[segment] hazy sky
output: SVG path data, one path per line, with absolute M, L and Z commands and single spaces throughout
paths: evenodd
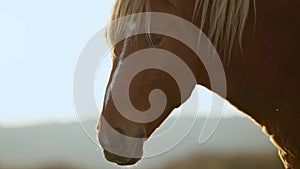
M 19 123 L 50 119 L 64 119 L 75 118 L 76 116 L 73 104 L 73 95 L 72 90 L 73 76 L 76 63 L 81 51 L 88 40 L 99 30 L 105 25 L 110 11 L 113 0 L 95 0 L 83 1 L 61 0 L 15 0 L 7 1 L 1 0 L 0 5 L 0 92 L 0 124 Z M 103 91 L 105 87 L 104 81 L 101 80 L 98 93 Z M 105 70 L 109 70 L 109 59 L 105 65 Z

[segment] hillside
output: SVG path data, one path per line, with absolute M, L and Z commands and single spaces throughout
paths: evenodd
M 0 128 L 0 164 L 4 169 L 17 168 L 33 168 L 39 166 L 54 164 L 59 164 L 75 166 L 78 168 L 103 169 L 113 169 L 118 167 L 106 162 L 100 150 L 84 133 L 79 124 L 52 124 L 35 126 L 20 128 Z M 191 132 L 180 144 L 170 151 L 157 157 L 145 159 L 135 168 L 138 169 L 164 168 L 172 165 L 174 159 L 178 163 L 183 159 L 191 159 L 188 157 L 193 156 L 192 160 L 201 161 L 201 158 L 205 163 L 209 163 L 208 157 L 214 156 L 220 161 L 227 158 L 227 162 L 231 158 L 236 159 L 241 153 L 247 160 L 247 155 L 251 160 L 253 155 L 261 158 L 274 160 L 277 165 L 279 160 L 276 155 L 277 153 L 274 147 L 269 141 L 268 137 L 261 132 L 261 129 L 254 124 L 249 119 L 239 118 L 224 118 L 216 132 L 207 143 L 200 145 L 197 141 L 199 136 L 200 130 L 204 120 L 199 118 Z M 173 123 L 175 119 L 169 119 L 160 130 L 162 130 Z M 171 140 L 162 140 L 157 146 L 168 143 Z M 86 124 L 92 128 L 94 127 L 93 121 Z M 266 159 L 263 163 L 269 163 Z

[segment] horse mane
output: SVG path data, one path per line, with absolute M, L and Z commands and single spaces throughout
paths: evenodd
M 208 32 L 208 36 L 216 48 L 223 49 L 225 55 L 228 55 L 229 59 L 231 54 L 232 49 L 236 40 L 238 41 L 242 50 L 242 38 L 245 26 L 249 11 L 250 5 L 251 0 L 196 0 L 194 12 L 194 22 L 200 22 L 200 27 L 202 30 L 207 19 L 207 15 L 210 15 L 208 24 L 209 28 Z M 254 12 L 255 10 L 255 4 L 254 6 Z M 252 1 L 255 3 L 255 0 Z
M 242 38 L 245 25 L 248 16 L 250 5 L 250 0 L 195 0 L 193 15 L 193 20 L 194 24 L 200 23 L 200 29 L 202 30 L 206 22 L 208 22 L 208 36 L 216 48 L 219 48 L 224 51 L 224 54 L 230 57 L 232 49 L 235 43 L 233 42 L 238 41 L 242 50 Z M 129 15 L 136 13 L 140 13 L 148 11 L 151 11 L 151 5 L 150 0 L 115 0 L 110 21 L 113 21 L 121 17 Z M 121 34 L 126 34 L 127 29 L 127 25 L 118 23 L 113 25 L 115 26 L 108 27 L 106 34 L 107 39 L 112 48 L 114 43 L 112 42 L 116 42 L 117 36 Z M 131 17 L 127 23 L 134 23 L 138 26 L 141 21 L 141 18 L 136 18 L 139 16 L 135 16 L 135 18 Z

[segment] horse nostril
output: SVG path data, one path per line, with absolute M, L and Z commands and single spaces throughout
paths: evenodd
M 120 127 L 116 127 L 115 130 L 119 132 L 120 134 L 125 135 L 124 129 L 123 131 Z
M 138 138 L 145 138 L 146 134 L 146 132 L 144 128 L 143 127 L 137 128 L 139 129 L 131 132 L 125 132 L 121 127 L 117 127 L 115 128 L 114 128 L 118 133 L 124 135 L 124 136 L 128 136 Z
M 96 127 L 97 131 L 101 130 L 100 129 L 100 123 L 98 123 Z
M 111 162 L 115 163 L 121 166 L 125 166 L 132 165 L 138 162 L 141 158 L 132 158 L 120 156 L 109 152 L 109 151 L 104 150 L 104 154 L 106 159 Z

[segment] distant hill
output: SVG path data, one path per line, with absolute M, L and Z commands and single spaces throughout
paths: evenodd
M 0 166 L 7 166 L 19 168 L 32 167 L 55 163 L 62 164 L 70 164 L 79 168 L 104 169 L 119 169 L 119 167 L 106 162 L 100 150 L 86 135 L 81 128 L 79 124 L 74 123 L 72 124 L 52 124 L 35 126 L 20 128 L 0 128 Z M 242 118 L 224 118 L 221 123 L 216 132 L 207 143 L 201 145 L 197 142 L 201 128 L 204 121 L 203 117 L 196 120 L 195 126 L 185 140 L 176 147 L 170 151 L 157 157 L 143 160 L 135 169 L 140 169 L 161 168 L 160 166 L 166 165 L 175 159 L 187 157 L 192 154 L 197 154 L 201 156 L 205 156 L 205 154 L 215 154 L 227 156 L 238 154 L 276 154 L 276 149 L 269 141 L 268 137 L 262 133 L 261 129 L 248 119 Z M 171 118 L 159 129 L 162 130 L 171 125 L 175 119 Z M 163 140 L 156 145 L 159 146 L 169 142 L 171 140 Z M 93 122 L 88 122 L 84 125 L 94 128 Z

